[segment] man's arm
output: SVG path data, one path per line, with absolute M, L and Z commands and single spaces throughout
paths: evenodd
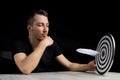
M 29 53 L 31 54 L 27 56 L 26 54 L 21 52 L 17 53 L 16 54 L 14 57 L 15 62 L 18 67 L 22 73 L 26 74 L 30 74 L 37 66 L 41 58 L 41 57 L 43 54 L 47 46 L 49 46 L 53 44 L 53 40 L 49 37 L 45 37 L 47 38 L 45 39 L 41 42 L 39 44 L 35 50 L 31 53 Z
M 71 62 L 63 56 L 63 54 L 60 55 L 55 58 L 59 61 L 59 62 L 70 70 L 75 71 L 94 71 L 96 69 L 96 65 L 95 65 L 94 61 L 92 61 L 87 64 L 82 64 Z
M 42 45 L 40 45 L 31 53 L 29 53 L 31 54 L 27 56 L 26 54 L 21 52 L 22 53 L 17 53 L 14 57 L 15 62 L 18 67 L 22 73 L 27 74 L 31 73 L 36 67 L 38 64 L 45 49 L 45 46 L 41 44 Z

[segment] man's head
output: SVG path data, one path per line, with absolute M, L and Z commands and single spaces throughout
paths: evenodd
M 49 27 L 48 14 L 45 10 L 40 10 L 42 9 L 38 10 L 35 10 L 31 16 L 29 18 L 27 24 L 27 28 L 29 33 L 29 37 L 39 40 L 45 39 L 43 38 L 48 35 Z

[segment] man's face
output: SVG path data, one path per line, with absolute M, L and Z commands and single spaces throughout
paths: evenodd
M 30 30 L 29 31 L 31 32 L 32 36 L 38 40 L 41 40 L 45 38 L 46 35 L 47 37 L 49 29 L 49 25 L 48 18 L 46 16 L 40 15 L 36 15 L 35 14 L 34 19 L 33 25 L 32 25 Z

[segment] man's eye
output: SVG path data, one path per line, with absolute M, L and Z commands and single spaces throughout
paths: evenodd
M 49 27 L 49 24 L 46 24 L 46 27 Z
M 42 24 L 38 24 L 38 26 L 44 26 Z
M 49 25 L 46 25 L 46 27 L 49 27 Z

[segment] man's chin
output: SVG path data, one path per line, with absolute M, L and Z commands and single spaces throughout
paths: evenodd
M 36 40 L 41 41 L 45 38 L 41 38 Z
M 41 38 L 37 38 L 38 41 L 44 40 L 43 39 L 47 36 L 42 36 Z
M 39 41 L 44 40 L 42 39 L 36 39 Z

